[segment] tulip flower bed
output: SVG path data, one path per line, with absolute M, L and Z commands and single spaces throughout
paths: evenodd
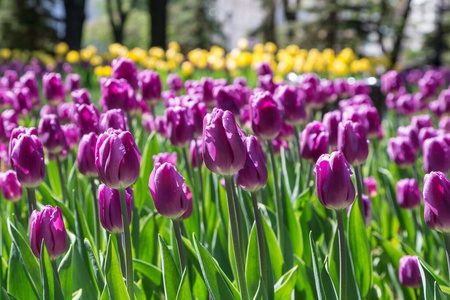
M 99 77 L 100 91 L 82 88 L 85 77 L 75 74 L 45 73 L 40 79 L 32 70 L 21 74 L 8 69 L 1 78 L 0 102 L 2 109 L 0 127 L 1 188 L 0 217 L 1 299 L 429 299 L 446 299 L 450 294 L 450 182 L 446 175 L 450 169 L 450 104 L 450 91 L 444 70 L 430 70 L 422 74 L 412 71 L 404 76 L 393 70 L 381 76 L 381 87 L 388 111 L 378 111 L 371 96 L 371 88 L 363 82 L 341 78 L 332 81 L 312 73 L 303 73 L 299 84 L 273 82 L 273 70 L 264 62 L 256 67 L 257 87 L 251 88 L 244 77 L 235 77 L 232 82 L 207 77 L 184 81 L 175 73 L 169 75 L 165 92 L 158 72 L 138 69 L 131 59 L 119 57 L 112 62 L 111 77 Z

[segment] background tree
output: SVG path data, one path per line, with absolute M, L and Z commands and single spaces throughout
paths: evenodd
M 130 12 L 136 5 L 137 0 L 117 0 L 112 4 L 113 0 L 106 0 L 106 7 L 109 19 L 110 24 L 113 32 L 114 42 L 119 43 L 123 43 L 123 35 L 125 23 Z
M 165 49 L 167 45 L 166 38 L 167 16 L 167 0 L 148 0 L 148 5 L 150 17 L 151 44 L 152 47 L 156 46 Z
M 85 10 L 85 0 L 64 0 L 66 18 L 65 16 L 65 41 L 71 49 L 79 50 L 81 47 L 83 29 L 83 25 L 86 17 Z

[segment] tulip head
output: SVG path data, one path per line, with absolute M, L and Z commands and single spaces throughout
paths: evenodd
M 61 74 L 57 73 L 47 73 L 43 75 L 42 81 L 43 87 L 43 92 L 47 100 L 50 104 L 55 106 L 59 104 L 60 102 L 65 100 L 66 95 L 65 94 L 65 87 L 61 77 Z
M 419 267 L 418 256 L 413 256 L 405 255 L 400 259 L 399 264 L 399 279 L 401 284 L 406 287 L 413 288 L 418 288 L 421 284 L 421 275 Z
M 46 115 L 40 120 L 39 124 L 38 131 L 43 144 L 49 152 L 57 154 L 61 152 L 65 148 L 67 143 L 66 138 L 61 128 L 59 120 L 56 115 Z
M 139 85 L 142 92 L 142 99 L 146 102 L 151 105 L 155 105 L 159 102 L 161 98 L 162 84 L 159 75 L 155 71 L 151 70 L 146 70 L 139 72 Z
M 155 155 L 153 155 L 152 158 L 155 165 L 158 163 L 160 164 L 169 163 L 175 166 L 176 166 L 177 162 L 177 152 L 173 152 L 172 154 L 167 152 L 162 152 Z
M 127 131 L 128 129 L 127 118 L 124 113 L 121 109 L 111 109 L 100 115 L 99 124 L 99 128 L 101 132 L 106 132 L 109 128 L 122 130 L 123 131 Z
M 409 139 L 404 137 L 396 137 L 394 138 L 390 138 L 388 142 L 387 152 L 391 160 L 395 162 L 399 167 L 404 167 L 411 166 L 415 164 L 416 158 L 415 151 Z
M 181 90 L 182 84 L 182 80 L 180 76 L 176 73 L 172 73 L 168 75 L 167 80 L 167 84 L 169 89 L 175 91 L 175 92 L 179 92 Z
M 325 113 L 323 117 L 323 124 L 329 134 L 329 142 L 330 146 L 335 147 L 337 147 L 339 122 L 340 123 L 342 118 L 342 114 L 340 110 L 336 110 Z
M 421 196 L 418 184 L 415 179 L 402 179 L 397 182 L 396 187 L 397 201 L 399 206 L 405 209 L 413 209 L 420 205 Z
M 76 90 L 80 88 L 81 81 L 81 77 L 79 74 L 75 73 L 68 73 L 65 80 L 65 91 L 69 93 Z
M 425 175 L 424 182 L 423 196 L 425 205 L 424 208 L 424 216 L 425 222 L 430 229 L 442 232 L 450 232 L 450 182 L 445 174 L 441 172 L 432 172 Z
M 423 147 L 423 165 L 425 173 L 429 173 L 433 171 L 440 171 L 444 173 L 448 172 L 450 168 L 450 151 L 449 147 L 442 137 L 435 137 L 425 140 Z
M 282 123 L 282 117 L 278 107 L 276 103 L 273 98 L 269 92 L 258 92 L 251 96 L 250 103 L 250 108 L 252 129 L 255 135 L 261 139 L 270 140 L 275 138 L 279 133 Z
M 89 90 L 82 88 L 83 89 L 78 89 L 71 92 L 71 96 L 75 104 L 80 104 L 78 105 L 84 104 L 88 105 L 91 104 L 91 96 Z
M 296 87 L 287 85 L 280 85 L 275 91 L 273 98 L 278 104 L 282 108 L 283 114 L 283 119 L 285 123 L 294 126 L 299 125 L 305 122 L 306 118 L 305 104 L 305 100 L 306 94 L 302 91 L 298 91 Z
M 80 139 L 80 134 L 78 126 L 72 123 L 70 123 L 61 126 L 64 135 L 66 139 L 67 145 L 70 149 L 71 149 L 77 146 Z
M 203 152 L 202 141 L 202 137 L 200 137 L 196 139 L 198 140 L 192 140 L 190 144 L 190 147 L 189 152 L 191 164 L 193 168 L 198 168 L 202 166 L 203 164 L 203 155 L 202 150 Z M 197 161 L 197 156 L 199 161 L 198 163 Z
M 95 150 L 98 137 L 93 131 L 91 133 L 83 135 L 80 141 L 77 154 L 77 165 L 80 173 L 88 177 L 94 177 L 98 176 L 97 169 L 95 163 Z
M 119 233 L 123 232 L 123 227 L 122 214 L 120 202 L 120 193 L 118 190 L 110 188 L 104 184 L 100 184 L 98 190 L 99 213 L 102 226 L 108 231 L 114 233 Z M 127 187 L 125 191 L 128 219 L 131 224 L 131 219 L 133 207 L 133 188 Z
M 138 87 L 138 81 L 137 77 L 138 75 L 137 68 L 132 59 L 120 56 L 112 61 L 111 65 L 112 71 L 111 77 L 117 79 L 125 79 L 129 84 L 135 91 Z
M 79 128 L 81 134 L 87 134 L 91 132 L 98 133 L 99 121 L 99 112 L 94 104 L 82 104 L 80 105 L 76 105 L 75 122 Z
M 12 170 L 8 170 L 7 172 L 0 174 L 0 184 L 3 196 L 8 201 L 15 202 L 19 201 L 22 197 L 23 191 L 22 185 L 17 178 L 17 176 L 16 172 Z
M 176 147 L 187 147 L 192 139 L 194 138 L 194 128 L 192 120 L 188 113 L 188 109 L 184 107 L 180 106 L 170 107 L 166 109 L 166 126 L 167 134 L 172 144 Z
M 366 137 L 364 129 L 360 123 L 350 121 L 346 121 L 339 124 L 338 137 L 338 149 L 341 150 L 350 164 L 356 166 L 361 164 L 365 162 L 368 156 L 369 148 L 369 142 Z
M 323 124 L 317 121 L 314 121 L 307 124 L 305 128 L 300 134 L 300 153 L 303 158 L 307 160 L 311 161 L 315 163 L 320 156 L 328 152 L 329 140 L 329 135 L 325 128 Z

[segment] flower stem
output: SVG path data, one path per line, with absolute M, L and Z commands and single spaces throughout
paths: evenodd
M 198 146 L 197 139 L 194 139 L 195 143 L 195 151 L 197 167 L 198 184 L 197 186 L 199 189 L 199 199 L 202 211 L 202 222 L 204 231 L 203 234 L 203 242 L 205 242 L 207 235 L 206 228 L 208 228 L 207 223 L 206 207 L 205 200 L 203 196 L 203 187 L 202 168 L 202 164 L 200 164 L 200 159 Z
M 283 207 L 281 201 L 280 193 L 278 185 L 278 171 L 276 167 L 276 163 L 274 153 L 272 141 L 268 141 L 268 145 L 270 156 L 272 172 L 274 189 L 275 193 L 274 201 L 276 212 L 276 218 L 278 238 L 278 241 L 282 251 L 284 247 L 284 229 L 282 224 L 284 216 Z
M 126 269 L 124 253 L 123 248 L 122 238 L 122 234 L 120 233 L 116 233 L 115 235 L 117 243 L 119 257 L 120 265 L 123 277 L 124 276 L 126 276 Z
M 197 186 L 194 184 L 192 176 L 192 172 L 190 164 L 188 157 L 188 148 L 184 147 L 182 150 L 184 162 L 188 177 L 189 182 L 193 188 L 193 198 L 194 202 L 198 200 L 197 190 Z M 197 215 L 197 220 L 199 233 L 201 236 L 203 231 L 202 228 L 202 224 L 201 217 L 198 205 L 194 205 Z
M 15 217 L 18 223 L 21 223 L 21 219 L 20 208 L 17 201 L 13 203 L 14 207 L 14 211 Z
M 61 162 L 59 158 L 59 155 L 55 155 L 56 157 L 58 172 L 61 186 L 63 202 L 64 203 L 66 204 L 69 199 L 67 190 L 66 186 L 65 181 L 62 170 Z
M 340 266 L 340 279 L 339 300 L 343 300 L 347 299 L 347 264 L 346 247 L 345 234 L 344 229 L 343 214 L 342 210 L 336 210 L 336 214 L 338 226 L 339 244 Z
M 35 192 L 35 188 L 26 188 L 27 195 L 28 209 L 29 216 L 31 216 L 32 212 L 37 209 L 36 198 Z
M 94 178 L 91 178 L 91 186 L 92 192 L 94 213 L 94 217 L 95 243 L 97 251 L 98 252 L 100 252 L 100 246 L 101 248 L 100 242 L 101 242 L 100 238 L 101 238 L 100 233 L 100 229 L 99 208 L 99 203 L 97 199 L 96 185 L 95 182 Z
M 450 234 L 448 233 L 443 233 L 445 245 L 445 249 L 447 260 L 448 269 L 449 273 L 449 279 L 450 277 Z
M 60 281 L 58 269 L 56 260 L 51 260 L 52 270 L 53 268 L 54 275 L 56 278 L 59 284 L 61 284 Z
M 176 241 L 178 250 L 179 259 L 180 261 L 181 273 L 183 273 L 186 267 L 186 258 L 184 250 L 183 242 L 182 241 L 181 232 L 179 224 L 179 220 L 173 219 L 172 220 L 173 226 L 175 234 Z
M 294 134 L 295 140 L 294 138 L 295 144 L 295 150 L 297 157 L 297 162 L 301 164 L 299 165 L 302 165 L 302 159 L 300 153 L 300 141 L 299 134 L 297 126 L 294 126 Z
M 260 274 L 264 282 L 264 286 L 266 287 L 268 283 L 267 274 L 266 256 L 265 249 L 265 237 L 264 230 L 260 213 L 258 207 L 256 192 L 252 192 L 251 195 L 255 221 L 256 227 L 258 247 L 259 258 L 260 268 Z
M 361 165 L 358 166 L 354 166 L 355 175 L 357 188 L 358 200 L 358 205 L 360 209 L 361 215 L 364 221 L 364 206 L 362 196 L 363 192 L 362 177 Z
M 236 265 L 237 279 L 241 295 L 241 299 L 246 300 L 250 299 L 249 298 L 246 283 L 245 275 L 244 262 L 242 256 L 240 241 L 235 208 L 232 191 L 232 177 L 228 176 L 225 177 L 227 201 L 229 213 L 229 218 L 231 234 Z
M 132 258 L 131 239 L 130 230 L 129 226 L 130 222 L 128 216 L 128 212 L 127 208 L 126 199 L 125 189 L 119 189 L 120 197 L 120 202 L 122 218 L 123 226 L 123 232 L 125 240 L 125 245 L 126 267 L 126 282 L 128 294 L 130 299 L 134 299 L 134 286 Z
M 311 175 L 313 167 L 314 164 L 310 162 L 309 161 L 307 167 L 307 171 L 306 178 L 304 184 L 304 189 L 308 188 L 309 186 L 310 181 L 311 179 Z

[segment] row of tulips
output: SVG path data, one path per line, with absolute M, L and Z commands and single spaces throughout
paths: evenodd
M 258 88 L 247 87 L 245 78 L 236 78 L 231 86 L 225 79 L 182 82 L 176 74 L 168 77 L 169 90 L 163 91 L 159 74 L 150 70 L 139 71 L 131 60 L 119 57 L 112 62 L 112 77 L 100 79 L 101 95 L 98 102 L 91 98 L 91 91 L 81 88 L 81 76 L 69 73 L 64 80 L 59 73 L 47 73 L 42 78 L 43 104 L 41 108 L 40 80 L 30 71 L 20 77 L 13 72 L 5 73 L 0 96 L 2 107 L 0 134 L 4 172 L 0 178 L 4 198 L 14 204 L 2 203 L 2 263 L 8 266 L 1 277 L 4 296 L 22 299 L 83 298 L 118 299 L 134 298 L 199 299 L 251 299 L 322 298 L 339 299 L 406 298 L 417 297 L 438 299 L 450 291 L 440 255 L 450 248 L 448 209 L 450 182 L 444 173 L 450 170 L 445 116 L 439 120 L 440 130 L 433 129 L 433 115 L 412 116 L 409 126 L 404 116 L 400 90 L 419 88 L 422 95 L 417 112 L 434 106 L 433 98 L 445 84 L 438 71 L 425 73 L 417 86 L 406 84 L 397 72 L 389 72 L 380 79 L 391 117 L 382 122 L 370 96 L 370 87 L 360 81 L 350 84 L 345 80 L 321 80 L 316 74 L 304 74 L 300 85 L 275 84 L 270 66 L 262 63 L 258 68 Z M 22 188 L 26 189 L 27 217 L 23 217 Z M 397 136 L 384 143 L 384 132 L 396 132 Z M 444 233 L 444 242 L 429 229 Z M 423 168 L 418 168 L 417 157 L 423 160 Z M 423 94 L 423 85 L 434 91 Z M 439 96 L 438 103 L 445 103 L 447 98 Z M 382 152 L 386 147 L 389 158 Z

